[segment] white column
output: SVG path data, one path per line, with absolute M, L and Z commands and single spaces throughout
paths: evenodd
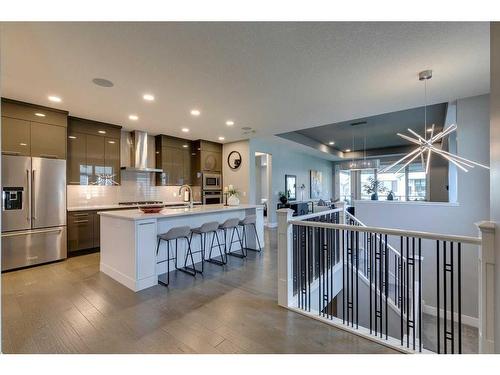
M 481 233 L 482 243 L 480 247 L 479 254 L 478 275 L 479 273 L 479 291 L 478 295 L 479 301 L 479 353 L 495 353 L 495 322 L 500 322 L 498 315 L 500 307 L 495 301 L 495 249 L 494 245 L 495 239 L 495 223 L 487 221 L 483 221 L 477 224 Z M 495 310 L 497 315 L 495 320 Z
M 340 212 L 339 219 L 339 224 L 345 224 L 345 216 L 346 202 L 342 201 L 340 202 L 336 202 L 335 205 L 336 208 L 341 208 L 342 210 L 342 212 Z
M 292 268 L 292 256 L 293 242 L 292 225 L 288 223 L 292 218 L 293 210 L 289 209 L 277 209 L 278 228 L 277 237 L 278 259 L 278 304 L 284 307 L 288 307 L 292 299 L 293 295 Z

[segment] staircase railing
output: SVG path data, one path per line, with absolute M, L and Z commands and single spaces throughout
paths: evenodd
M 278 301 L 280 305 L 406 352 L 463 353 L 462 294 L 462 261 L 464 248 L 468 251 L 477 245 L 481 249 L 493 242 L 491 225 L 481 225 L 482 237 L 461 236 L 367 226 L 341 208 L 309 215 L 294 217 L 288 209 L 278 210 L 278 260 L 279 264 Z M 487 330 L 486 321 L 492 318 L 491 304 L 485 304 L 483 299 L 492 298 L 491 285 L 486 281 L 480 282 L 479 352 L 489 352 L 493 350 L 493 338 Z M 435 316 L 431 332 L 424 335 L 422 288 L 435 296 Z M 435 269 L 425 269 L 422 256 L 423 249 L 434 253 L 436 260 Z M 480 258 L 480 272 L 485 272 L 494 260 Z M 427 282 L 432 272 L 436 282 Z

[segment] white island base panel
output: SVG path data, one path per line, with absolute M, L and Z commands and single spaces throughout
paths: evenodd
M 262 249 L 264 245 L 264 230 L 263 207 L 254 205 L 227 206 L 217 205 L 208 205 L 191 208 L 164 209 L 158 214 L 145 214 L 138 210 L 131 210 L 100 212 L 100 231 L 101 237 L 100 260 L 100 271 L 134 291 L 138 291 L 158 284 L 158 276 L 167 272 L 167 262 L 156 263 L 166 259 L 166 242 L 162 241 L 158 257 L 156 255 L 157 235 L 165 232 L 174 227 L 181 226 L 198 227 L 207 222 L 212 221 L 222 222 L 227 219 L 237 217 L 241 219 L 248 215 L 256 214 L 256 229 Z M 198 235 L 194 235 L 191 245 L 194 260 L 197 265 L 197 269 L 201 267 L 200 239 Z M 181 239 L 178 243 L 178 266 L 183 267 L 187 246 L 186 241 Z M 249 225 L 246 229 L 247 247 L 258 248 L 254 229 Z M 232 251 L 241 250 L 236 233 L 233 239 Z M 206 259 L 210 250 L 211 236 L 206 237 Z M 172 258 L 175 253 L 175 241 L 171 241 L 170 252 Z M 224 237 L 223 232 L 219 231 L 219 241 L 224 247 Z M 175 271 L 174 260 L 170 260 L 170 272 Z M 212 257 L 219 256 L 218 248 L 213 248 Z M 227 243 L 228 248 L 232 233 L 228 230 Z

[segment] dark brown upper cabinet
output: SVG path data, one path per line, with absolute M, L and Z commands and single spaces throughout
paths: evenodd
M 2 98 L 2 153 L 7 154 L 51 158 L 66 159 L 67 112 L 55 109 L 24 103 Z
M 116 183 L 120 183 L 120 137 L 121 127 L 115 125 L 78 118 L 70 117 L 68 131 L 68 152 L 67 175 L 68 183 L 84 185 L 97 184 L 100 175 L 114 175 L 113 179 Z
M 217 143 L 203 140 L 198 141 L 198 149 L 200 161 L 200 172 L 221 173 L 222 171 L 222 144 Z
M 170 185 L 178 186 L 185 184 L 192 184 L 191 178 L 192 176 L 192 141 L 180 138 L 163 135 L 159 135 L 155 137 L 156 147 L 156 167 L 163 169 L 163 173 L 157 173 L 156 178 L 156 184 L 161 186 Z

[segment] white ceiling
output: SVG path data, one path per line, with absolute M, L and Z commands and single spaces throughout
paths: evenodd
M 125 128 L 146 130 L 153 134 L 161 133 L 184 136 L 180 129 L 185 126 L 191 129 L 187 137 L 217 140 L 217 136 L 225 136 L 227 141 L 245 138 L 240 127 L 251 126 L 260 135 L 275 134 L 419 106 L 423 104 L 423 88 L 416 75 L 420 70 L 431 68 L 435 74 L 429 85 L 429 103 L 436 103 L 489 92 L 489 23 L 268 23 L 13 23 L 1 25 L 1 74 L 2 96 L 68 110 L 72 115 L 121 125 Z M 99 87 L 90 82 L 96 77 L 109 79 L 116 85 L 112 88 Z M 142 101 L 142 93 L 151 92 L 157 97 L 153 104 Z M 56 106 L 47 100 L 47 95 L 60 95 L 64 101 Z M 203 114 L 195 119 L 188 112 L 197 107 Z M 139 114 L 139 122 L 128 121 L 128 114 Z M 225 125 L 227 118 L 237 122 L 232 129 Z

